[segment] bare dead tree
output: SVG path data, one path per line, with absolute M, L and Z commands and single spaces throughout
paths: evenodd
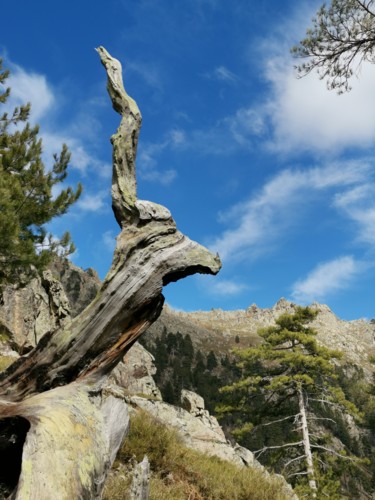
M 11 499 L 46 499 L 99 498 L 108 472 L 128 427 L 127 409 L 123 400 L 105 390 L 107 376 L 137 339 L 159 317 L 164 299 L 162 293 L 163 286 L 195 273 L 217 274 L 221 266 L 219 257 L 180 233 L 168 209 L 158 204 L 137 199 L 135 162 L 141 119 L 141 114 L 136 103 L 126 92 L 123 85 L 121 64 L 100 46 L 97 50 L 106 70 L 108 79 L 107 87 L 114 109 L 122 116 L 118 131 L 112 136 L 113 155 L 112 205 L 116 219 L 121 229 L 111 267 L 95 300 L 77 317 L 68 324 L 42 338 L 34 350 L 11 365 L 0 377 L 0 455 L 2 463 L 8 463 L 9 476 L 0 478 L 12 490 Z

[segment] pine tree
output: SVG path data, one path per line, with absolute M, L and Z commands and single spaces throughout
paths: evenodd
M 258 457 L 270 451 L 277 452 L 277 460 L 280 461 L 283 453 L 288 449 L 289 457 L 283 461 L 284 473 L 289 477 L 307 476 L 309 493 L 315 499 L 320 486 L 327 485 L 322 480 L 320 485 L 316 482 L 323 474 L 317 467 L 314 454 L 327 454 L 331 457 L 325 461 L 347 456 L 328 447 L 323 433 L 319 431 L 315 434 L 312 429 L 317 430 L 317 421 L 322 427 L 327 419 L 333 421 L 332 417 L 319 416 L 318 410 L 320 406 L 332 408 L 334 412 L 339 412 L 358 416 L 359 412 L 353 404 L 347 401 L 343 392 L 336 381 L 334 360 L 341 358 L 340 353 L 318 345 L 315 337 L 317 332 L 307 325 L 317 314 L 309 308 L 297 308 L 293 315 L 285 314 L 276 319 L 276 325 L 263 329 L 258 332 L 263 339 L 261 346 L 236 351 L 242 373 L 240 380 L 221 389 L 223 393 L 227 394 L 228 404 L 223 404 L 216 409 L 222 415 L 229 415 L 237 424 L 236 436 L 240 439 L 260 428 L 266 428 L 275 424 L 284 429 L 275 444 L 263 444 L 255 453 Z M 255 400 L 263 402 L 260 418 L 254 419 Z M 285 431 L 287 425 L 293 429 Z M 323 464 L 323 457 L 318 458 Z
M 60 155 L 54 155 L 54 162 L 51 169 L 47 171 L 41 159 L 42 151 L 42 141 L 38 136 L 39 130 L 38 126 L 31 127 L 28 122 L 31 106 L 28 104 L 15 108 L 11 114 L 4 112 L 0 117 L 0 283 L 0 291 L 5 284 L 27 282 L 39 270 L 44 268 L 55 253 L 66 255 L 74 251 L 74 246 L 70 240 L 69 233 L 65 233 L 59 241 L 46 233 L 45 224 L 52 219 L 65 213 L 80 195 L 82 189 L 80 184 L 75 191 L 69 187 L 54 197 L 52 191 L 54 187 L 65 180 L 70 156 L 67 146 L 63 145 Z M 0 105 L 5 104 L 11 92 L 9 88 L 5 89 L 4 85 L 9 75 L 9 71 L 4 71 L 0 59 Z
M 207 358 L 207 368 L 210 372 L 211 371 L 217 367 L 218 365 L 216 357 L 214 352 L 212 350 L 208 353 Z
M 330 4 L 324 3 L 320 8 L 312 21 L 312 27 L 307 30 L 306 35 L 299 45 L 292 48 L 292 54 L 299 58 L 305 58 L 307 61 L 297 66 L 298 76 L 303 77 L 315 69 L 321 78 L 326 80 L 328 89 L 335 89 L 340 93 L 350 90 L 349 80 L 353 76 L 354 72 L 359 71 L 362 62 L 367 61 L 371 63 L 375 63 L 375 39 L 374 35 L 375 23 L 375 17 L 374 0 L 331 0 Z

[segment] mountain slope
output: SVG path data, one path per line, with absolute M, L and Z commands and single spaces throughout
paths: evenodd
M 281 298 L 272 308 L 260 308 L 254 304 L 245 310 L 226 311 L 219 309 L 213 309 L 209 311 L 185 312 L 177 312 L 166 306 L 157 322 L 152 325 L 146 335 L 147 340 L 152 341 L 153 337 L 161 334 L 164 328 L 169 332 L 175 333 L 179 332 L 183 335 L 189 334 L 196 348 L 207 353 L 211 350 L 220 355 L 224 355 L 231 349 L 235 347 L 244 347 L 258 343 L 260 339 L 256 332 L 260 328 L 272 325 L 277 317 L 284 313 L 293 313 L 297 306 L 291 302 Z M 318 331 L 318 340 L 327 347 L 343 351 L 346 360 L 360 366 L 364 371 L 366 378 L 370 379 L 374 371 L 374 366 L 369 360 L 375 353 L 375 323 L 362 319 L 351 321 L 340 320 L 325 304 L 312 303 L 311 308 L 318 311 L 317 317 L 311 325 Z

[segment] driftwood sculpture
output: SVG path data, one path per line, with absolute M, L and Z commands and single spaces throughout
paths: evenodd
M 105 383 L 108 375 L 136 340 L 160 314 L 163 304 L 162 286 L 195 273 L 217 274 L 221 266 L 219 258 L 179 232 L 168 209 L 154 203 L 137 199 L 135 162 L 141 119 L 141 114 L 136 103 L 126 92 L 123 85 L 121 64 L 102 47 L 97 49 L 108 76 L 107 88 L 114 108 L 122 117 L 118 131 L 112 136 L 113 158 L 112 203 L 115 216 L 121 228 L 111 267 L 95 300 L 69 324 L 44 336 L 34 350 L 11 365 L 0 377 L 0 457 L 1 465 L 0 480 L 13 490 L 10 498 L 26 500 L 100 498 L 106 476 L 127 429 L 128 423 L 127 409 L 123 400 L 105 391 Z

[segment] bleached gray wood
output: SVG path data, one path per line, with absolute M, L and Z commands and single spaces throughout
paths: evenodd
M 130 500 L 148 500 L 149 496 L 150 486 L 150 464 L 146 455 L 142 461 L 136 465 L 133 475 L 133 479 L 130 494 Z
M 72 322 L 43 337 L 34 350 L 27 356 L 21 358 L 0 375 L 0 418 L 19 416 L 26 418 L 31 424 L 24 447 L 20 480 L 12 498 L 22 499 L 95 498 L 100 495 L 106 474 L 126 430 L 126 418 L 121 400 L 102 392 L 106 377 L 138 338 L 160 314 L 164 300 L 161 289 L 170 282 L 198 272 L 216 274 L 221 266 L 219 257 L 179 232 L 168 209 L 152 202 L 137 200 L 135 163 L 141 118 L 137 104 L 126 92 L 122 83 L 121 64 L 100 46 L 98 52 L 107 73 L 109 94 L 114 108 L 121 116 L 120 126 L 112 137 L 113 157 L 112 203 L 115 216 L 121 228 L 111 267 L 95 300 Z M 2 439 L 6 440 L 6 427 Z

